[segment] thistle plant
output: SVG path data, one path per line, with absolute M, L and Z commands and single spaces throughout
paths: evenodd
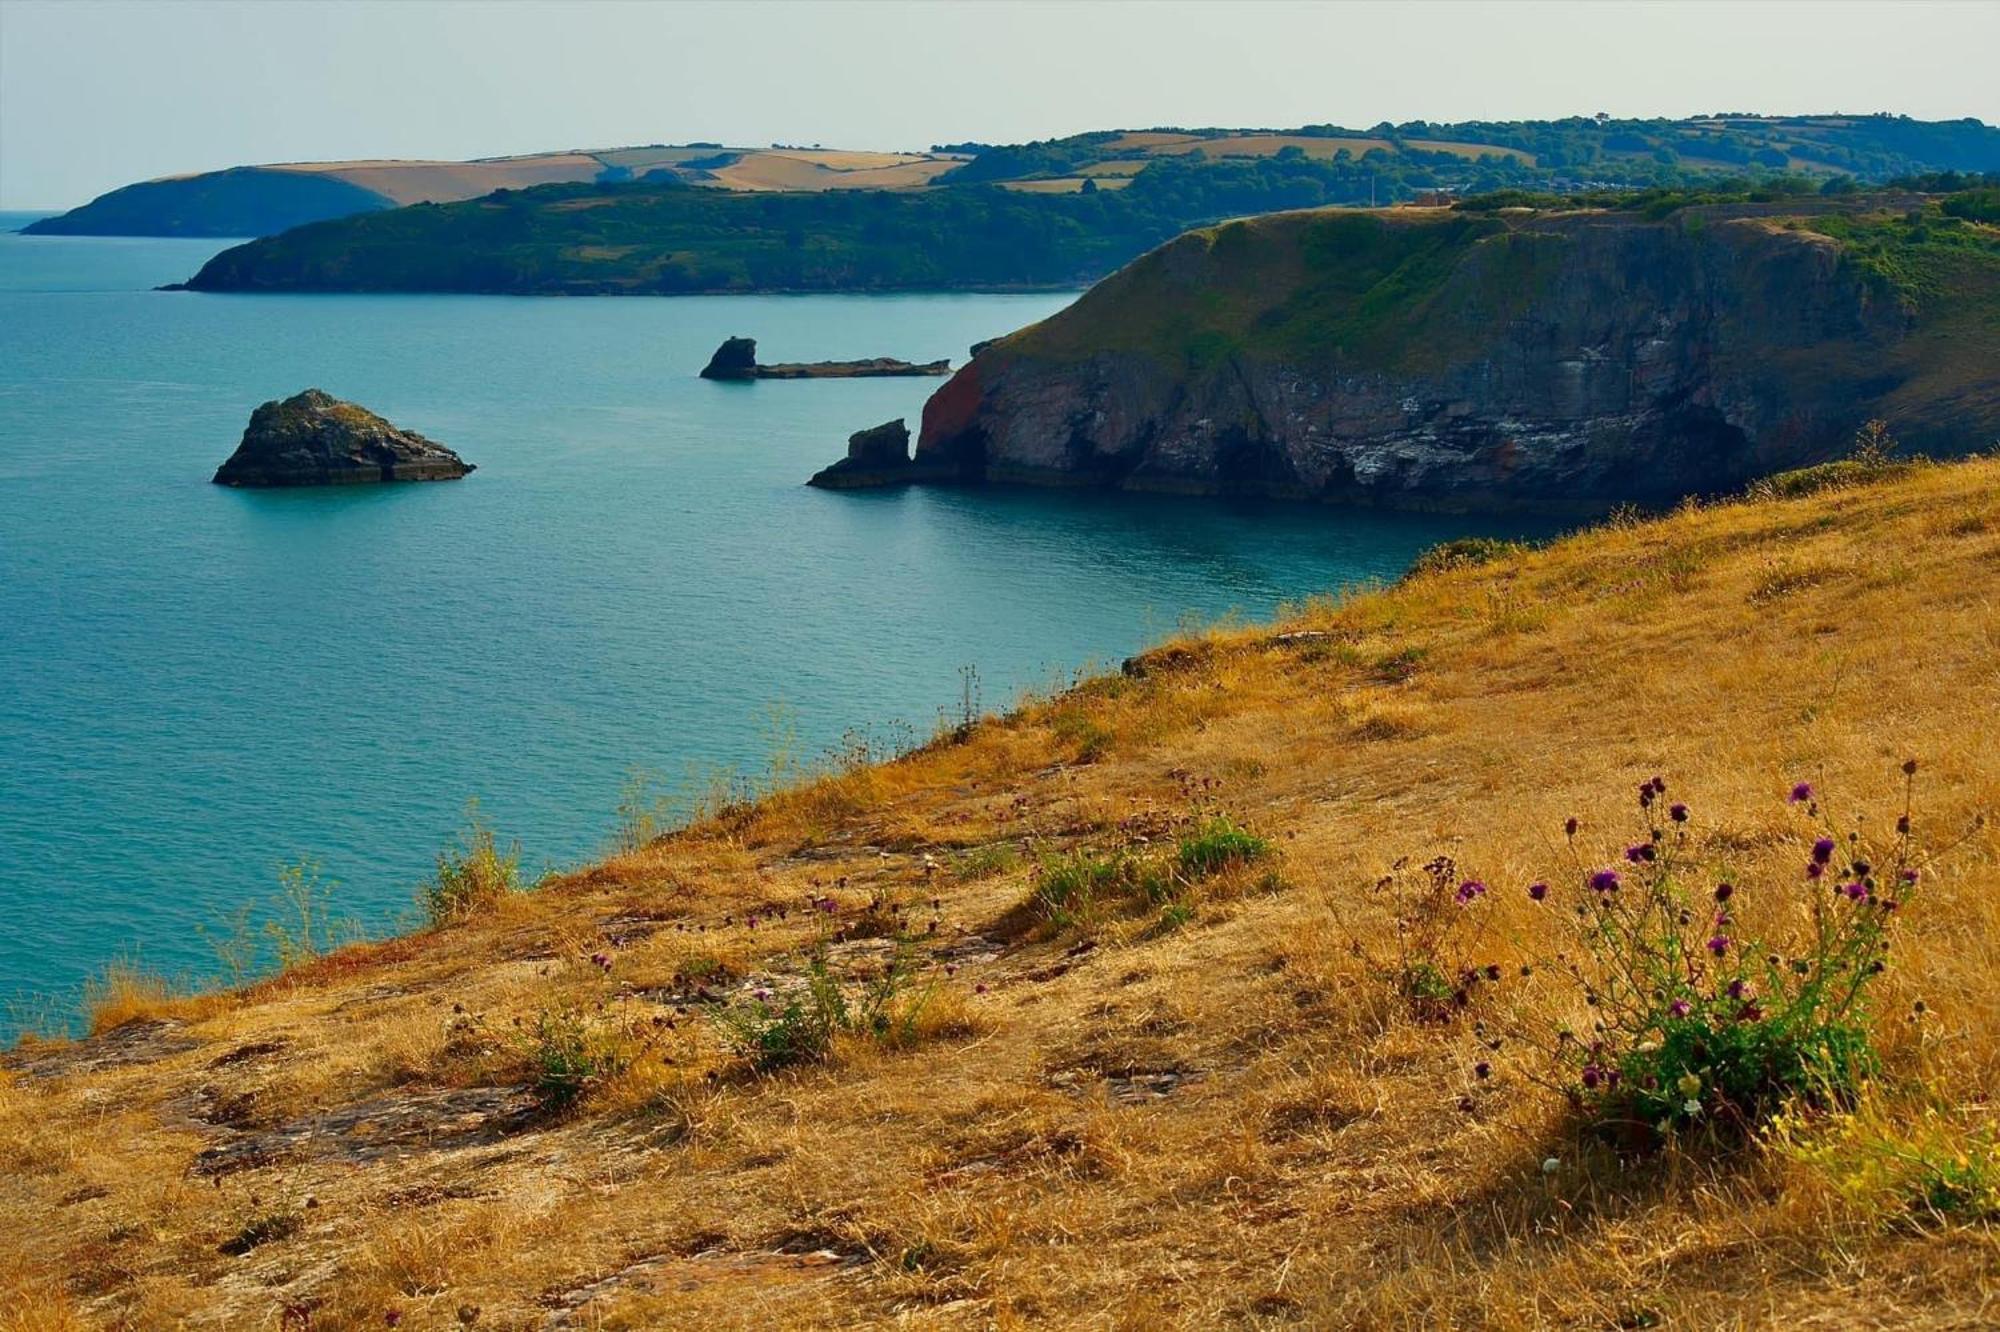
M 1574 818 L 1564 829 L 1569 871 L 1557 888 L 1534 884 L 1525 894 L 1556 917 L 1562 946 L 1540 964 L 1572 991 L 1583 1019 L 1528 1021 L 1523 1034 L 1546 1055 L 1546 1077 L 1596 1124 L 1643 1136 L 1699 1129 L 1738 1142 L 1788 1104 L 1847 1106 L 1878 1067 L 1867 1006 L 1871 986 L 1888 964 L 1893 924 L 1920 887 L 1923 872 L 1911 828 L 1916 762 L 1905 763 L 1903 802 L 1892 839 L 1878 849 L 1859 827 L 1838 823 L 1810 782 L 1794 785 L 1786 802 L 1795 822 L 1796 876 L 1757 884 L 1703 859 L 1697 814 L 1655 776 L 1637 789 L 1638 835 L 1615 857 L 1587 854 Z M 1750 930 L 1745 908 L 1770 927 L 1761 935 Z
M 1498 966 L 1474 960 L 1476 949 L 1486 935 L 1490 917 L 1479 907 L 1489 890 L 1484 881 L 1463 876 L 1452 857 L 1440 854 L 1413 871 L 1408 858 L 1399 859 L 1373 884 L 1373 896 L 1387 905 L 1393 924 L 1393 950 L 1385 952 L 1364 941 L 1364 933 L 1342 921 L 1353 952 L 1394 991 L 1411 1018 L 1424 1023 L 1444 1023 L 1471 1005 L 1479 985 L 1500 979 Z

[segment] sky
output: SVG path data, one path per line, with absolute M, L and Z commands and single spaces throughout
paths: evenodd
M 447 158 L 694 140 L 749 146 L 779 142 L 890 150 L 966 140 L 1013 142 L 1103 128 L 1338 124 L 1359 128 L 1386 121 L 1657 115 L 1890 111 L 1928 119 L 2000 116 L 2000 0 L 1621 3 L 1611 0 L 1383 4 L 985 0 L 651 3 L 640 0 L 0 0 L 0 209 L 67 208 L 130 181 L 247 163 L 377 157 Z

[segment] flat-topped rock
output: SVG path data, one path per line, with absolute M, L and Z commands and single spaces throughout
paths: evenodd
M 237 449 L 212 477 L 215 484 L 249 487 L 325 485 L 459 479 L 475 469 L 450 449 L 414 432 L 400 429 L 376 414 L 317 389 L 309 389 L 291 398 L 263 403 L 253 413 Z
M 789 379 L 922 376 L 942 377 L 951 374 L 949 359 L 942 359 L 925 363 L 914 363 L 890 357 L 804 363 L 759 364 L 756 360 L 756 339 L 732 336 L 720 345 L 700 374 L 702 378 L 718 380 Z

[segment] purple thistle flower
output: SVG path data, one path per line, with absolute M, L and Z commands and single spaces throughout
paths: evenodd
M 1832 838 L 1826 837 L 1820 837 L 1814 844 L 1812 850 L 1812 857 L 1815 863 L 1824 865 L 1831 860 L 1836 844 Z
M 1805 868 L 1805 874 L 1807 878 L 1816 880 L 1824 874 L 1825 866 L 1817 861 L 1811 861 Z
M 1850 900 L 1859 901 L 1867 896 L 1867 890 L 1863 884 L 1857 881 L 1853 881 L 1841 886 L 1841 890 Z
M 1614 870 L 1607 868 L 1598 870 L 1590 876 L 1589 885 L 1592 889 L 1600 893 L 1615 892 L 1620 887 L 1621 881 L 1619 874 Z
M 1691 1004 L 1685 999 L 1676 999 L 1669 1004 L 1669 1013 L 1676 1018 L 1686 1018 L 1691 1011 Z
M 1548 885 L 1544 882 L 1537 882 L 1530 885 L 1527 890 L 1530 899 L 1537 902 L 1545 900 L 1548 892 Z
M 1602 1079 L 1601 1071 L 1594 1065 L 1586 1065 L 1581 1072 L 1581 1077 L 1584 1087 L 1589 1090 L 1595 1090 Z
M 1735 890 L 1730 882 L 1719 883 L 1714 891 L 1714 897 L 1717 902 L 1726 902 L 1732 897 Z
M 1489 1078 L 1491 1074 L 1491 1068 L 1490 1063 L 1482 1061 L 1474 1066 L 1474 1073 L 1475 1077 L 1481 1080 L 1485 1080 Z
M 1655 795 L 1652 783 L 1648 782 L 1640 786 L 1638 794 L 1639 803 L 1642 808 L 1649 808 L 1653 802 Z
M 1650 842 L 1629 846 L 1625 849 L 1624 856 L 1627 861 L 1634 864 L 1639 864 L 1651 862 L 1656 858 L 1656 849 Z
M 1813 799 L 1814 789 L 1811 783 L 1802 781 L 1794 785 L 1789 796 L 1789 802 L 1794 804 L 1807 802 Z
M 1901 871 L 1900 876 L 1901 881 L 1907 884 L 1914 884 L 1919 881 L 1920 874 L 1918 868 L 1910 867 Z
M 1649 784 L 1657 795 L 1662 795 L 1666 793 L 1667 786 L 1663 777 L 1656 774 L 1651 780 Z
M 1683 803 L 1677 803 L 1671 806 L 1669 813 L 1673 821 L 1679 823 L 1686 823 L 1691 815 L 1688 806 Z
M 1566 820 L 1565 827 L 1566 836 L 1574 838 L 1580 827 L 1580 822 L 1576 817 L 1572 816 Z
M 1706 948 L 1718 958 L 1726 953 L 1730 945 L 1730 940 L 1725 936 L 1718 934 L 1707 940 Z
M 1455 895 L 1456 901 L 1461 905 L 1467 904 L 1478 896 L 1483 895 L 1487 890 L 1486 884 L 1477 880 L 1467 880 L 1460 884 Z

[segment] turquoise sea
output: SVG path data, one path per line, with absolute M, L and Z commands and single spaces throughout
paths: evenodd
M 695 375 L 725 334 L 757 336 L 765 359 L 946 356 L 1058 310 L 1070 295 L 605 299 L 195 295 L 150 290 L 190 275 L 223 242 L 14 236 L 26 215 L 0 215 L 0 643 L 0 1037 L 71 1012 L 85 979 L 119 957 L 194 979 L 215 972 L 208 927 L 275 894 L 277 865 L 312 856 L 339 885 L 340 909 L 376 931 L 393 927 L 471 798 L 531 868 L 578 863 L 605 848 L 628 774 L 760 769 L 779 735 L 808 756 L 859 730 L 889 743 L 958 710 L 967 666 L 988 709 L 1091 663 L 1112 664 L 1188 616 L 1267 615 L 1282 602 L 1397 573 L 1426 544 L 1504 523 L 1193 500 L 1020 491 L 818 492 L 800 484 L 858 428 L 917 413 L 936 380 L 708 384 Z M 311 386 L 351 399 L 456 448 L 480 469 L 460 483 L 249 493 L 208 484 L 257 403 Z

